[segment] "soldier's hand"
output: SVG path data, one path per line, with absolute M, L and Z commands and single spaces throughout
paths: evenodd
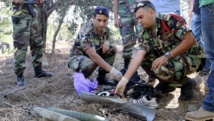
M 38 0 L 38 4 L 40 4 L 44 3 L 44 0 Z
M 101 45 L 103 53 L 107 53 L 108 52 L 110 48 L 110 44 L 109 41 L 105 41 L 102 45 L 102 47 Z
M 168 58 L 164 55 L 156 59 L 152 62 L 152 66 L 151 70 L 160 69 L 160 67 L 167 63 L 168 62 Z
M 113 67 L 110 72 L 110 74 L 111 74 L 118 80 L 119 80 L 123 77 L 122 73 Z
M 13 0 L 14 3 L 19 4 L 23 4 L 24 2 L 24 0 Z
M 121 25 L 120 21 L 117 17 L 116 19 L 115 17 L 114 22 L 115 27 L 119 28 Z
M 128 80 L 124 77 L 122 77 L 122 78 L 119 82 L 116 87 L 115 93 L 120 94 L 122 96 L 126 87 L 126 86 L 128 82 Z

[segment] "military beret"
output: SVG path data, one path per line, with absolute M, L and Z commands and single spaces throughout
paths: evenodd
M 139 2 L 136 7 L 134 11 L 135 13 L 140 7 L 144 7 L 147 6 L 153 9 L 154 10 L 156 10 L 153 4 L 149 1 L 141 1 L 143 2 Z
M 101 14 L 106 16 L 109 17 L 109 12 L 107 8 L 102 6 L 97 6 L 97 8 L 95 10 L 95 14 Z

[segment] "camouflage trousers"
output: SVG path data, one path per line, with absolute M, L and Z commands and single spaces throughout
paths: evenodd
M 44 50 L 44 44 L 41 36 L 40 35 L 37 24 L 36 17 L 32 17 L 27 9 L 23 9 L 20 15 L 12 17 L 13 29 L 13 43 L 15 48 L 17 49 L 14 55 L 14 70 L 17 75 L 21 72 L 22 74 L 26 67 L 25 61 L 28 48 L 29 44 L 30 46 L 31 54 L 33 59 L 32 62 L 33 67 L 37 67 L 42 66 L 42 58 Z
M 82 72 L 86 78 L 88 78 L 98 66 L 94 61 L 87 56 L 85 55 L 74 55 L 73 57 L 72 55 L 68 63 L 68 67 L 72 69 L 77 72 Z M 110 47 L 110 50 L 105 54 L 104 55 L 101 51 L 97 53 L 104 59 L 104 61 L 111 65 L 113 65 L 115 58 L 117 50 L 116 47 L 112 46 L 114 47 Z M 99 68 L 99 70 L 103 70 L 105 69 Z
M 168 61 L 168 63 L 167 63 L 159 69 L 157 69 L 153 71 L 151 69 L 152 62 L 158 57 L 156 56 L 151 54 L 146 56 L 144 61 L 142 62 L 141 66 L 146 72 L 149 76 L 154 77 L 158 79 L 159 79 L 159 81 L 171 82 L 176 83 L 183 83 L 183 77 L 196 71 L 201 63 L 201 58 L 199 58 L 192 56 L 188 56 L 180 55 L 173 58 Z
M 136 40 L 140 41 L 141 30 L 143 29 L 143 26 L 140 25 L 134 17 L 121 17 L 120 20 L 121 22 L 120 33 L 122 37 L 123 47 L 123 57 L 126 58 L 133 58 L 133 53 L 135 43 L 136 45 Z

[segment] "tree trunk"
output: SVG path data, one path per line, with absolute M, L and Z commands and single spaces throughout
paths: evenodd
M 55 32 L 52 45 L 52 58 L 54 56 L 55 52 L 55 50 L 54 52 L 55 48 L 56 38 L 58 34 L 61 27 L 62 23 L 67 11 L 65 10 L 60 20 L 59 19 L 59 24 L 56 31 Z

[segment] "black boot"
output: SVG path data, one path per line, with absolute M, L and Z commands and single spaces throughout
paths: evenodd
M 35 74 L 36 79 L 37 78 L 44 77 L 52 77 L 53 75 L 41 69 L 41 67 L 36 67 L 34 68 Z
M 99 68 L 98 73 L 98 75 L 97 80 L 99 85 L 108 85 L 115 86 L 118 84 L 113 81 L 109 81 L 106 77 L 107 72 L 104 70 L 100 70 Z
M 171 84 L 168 82 L 164 82 L 160 81 L 159 83 L 155 88 L 156 91 L 161 91 L 162 93 L 166 93 L 173 92 L 175 89 L 175 87 L 169 86 Z
M 181 94 L 179 98 L 179 100 L 185 101 L 189 100 L 193 97 L 194 91 L 194 90 L 196 87 L 196 81 L 188 77 L 184 77 L 185 80 L 186 78 L 186 81 L 185 86 L 184 84 L 181 88 Z
M 136 82 L 140 81 L 140 75 L 139 77 L 137 70 L 132 77 L 131 77 L 129 81 L 128 86 L 132 86 L 136 84 Z M 119 71 L 124 75 L 126 72 L 128 68 L 129 62 L 130 64 L 130 59 L 124 59 L 124 68 Z
M 27 83 L 24 81 L 23 73 L 17 75 L 17 79 L 16 82 L 18 86 L 23 86 Z

